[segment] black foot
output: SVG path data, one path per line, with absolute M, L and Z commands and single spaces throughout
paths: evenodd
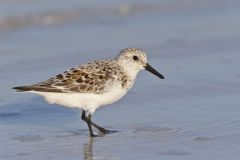
M 94 138 L 95 137 L 103 137 L 100 135 L 91 134 L 90 137 Z
M 110 134 L 118 132 L 119 131 L 113 131 L 102 128 L 98 128 L 102 133 L 106 134 Z
M 98 136 L 94 134 L 90 134 L 90 137 L 96 137 Z
M 117 132 L 119 131 L 111 130 L 106 130 L 108 131 L 104 134 L 112 134 Z

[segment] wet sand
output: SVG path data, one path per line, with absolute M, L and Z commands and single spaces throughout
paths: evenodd
M 50 4 L 46 1 L 38 2 L 22 0 L 22 2 L 12 1 L 12 9 L 6 9 L 8 2 L 4 0 L 0 1 L 2 14 L 0 21 L 0 81 L 1 85 L 0 96 L 0 159 L 18 160 L 34 159 L 38 160 L 47 159 L 89 159 L 130 159 L 171 160 L 192 159 L 196 160 L 209 159 L 225 159 L 238 160 L 240 156 L 240 120 L 239 116 L 240 76 L 240 22 L 237 20 L 240 14 L 239 7 L 240 3 L 235 0 L 226 1 L 216 0 L 207 1 L 187 0 L 180 4 L 177 0 L 160 2 L 152 0 L 147 3 L 137 3 L 133 0 L 129 3 L 105 2 L 101 4 L 92 2 L 82 3 L 73 0 L 68 5 L 63 1 Z M 81 111 L 68 109 L 54 105 L 50 105 L 43 101 L 41 97 L 29 94 L 18 94 L 11 90 L 12 86 L 34 83 L 44 80 L 74 66 L 94 60 L 114 57 L 121 49 L 128 47 L 137 47 L 142 48 L 148 52 L 149 62 L 165 76 L 166 80 L 160 80 L 144 71 L 139 76 L 133 88 L 126 97 L 114 104 L 99 109 L 94 115 L 93 119 L 106 128 L 119 131 L 116 133 L 93 139 L 89 138 L 86 124 L 81 121 Z M 26 7 L 22 11 L 17 9 L 18 5 Z

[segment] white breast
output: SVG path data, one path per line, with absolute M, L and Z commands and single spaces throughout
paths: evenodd
M 29 92 L 37 94 L 43 96 L 47 102 L 49 102 L 51 104 L 56 104 L 64 106 L 70 108 L 80 108 L 85 110 L 91 113 L 93 113 L 98 107 L 113 103 L 121 98 L 126 94 L 128 90 L 125 90 L 120 87 L 113 87 L 111 91 L 102 94 L 82 93 L 57 93 L 47 92 L 29 91 Z

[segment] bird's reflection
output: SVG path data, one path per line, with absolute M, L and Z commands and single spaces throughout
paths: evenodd
M 94 158 L 92 147 L 93 147 L 94 139 L 90 137 L 88 143 L 85 143 L 83 147 L 84 156 L 84 160 L 93 160 Z
M 93 148 L 96 141 L 97 141 L 98 143 L 101 138 L 95 138 L 89 137 L 88 142 L 84 143 L 83 146 L 83 159 L 86 160 L 102 159 L 118 159 L 115 157 L 111 157 L 110 155 L 110 158 L 108 154 L 108 156 L 104 155 L 105 154 L 101 152 L 100 154 L 97 150 L 97 153 L 96 151 L 94 152 Z M 95 147 L 97 147 L 96 144 Z M 102 137 L 104 136 L 103 134 Z

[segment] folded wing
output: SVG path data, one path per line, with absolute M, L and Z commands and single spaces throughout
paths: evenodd
M 60 74 L 55 77 L 39 83 L 27 86 L 21 86 L 12 88 L 15 89 L 20 92 L 29 91 L 49 92 L 66 93 L 73 93 L 77 92 L 84 93 L 90 93 L 101 94 L 110 90 L 112 87 L 116 79 L 115 73 L 118 66 L 112 66 L 112 61 L 97 61 L 73 68 L 70 70 L 66 71 L 62 74 Z

